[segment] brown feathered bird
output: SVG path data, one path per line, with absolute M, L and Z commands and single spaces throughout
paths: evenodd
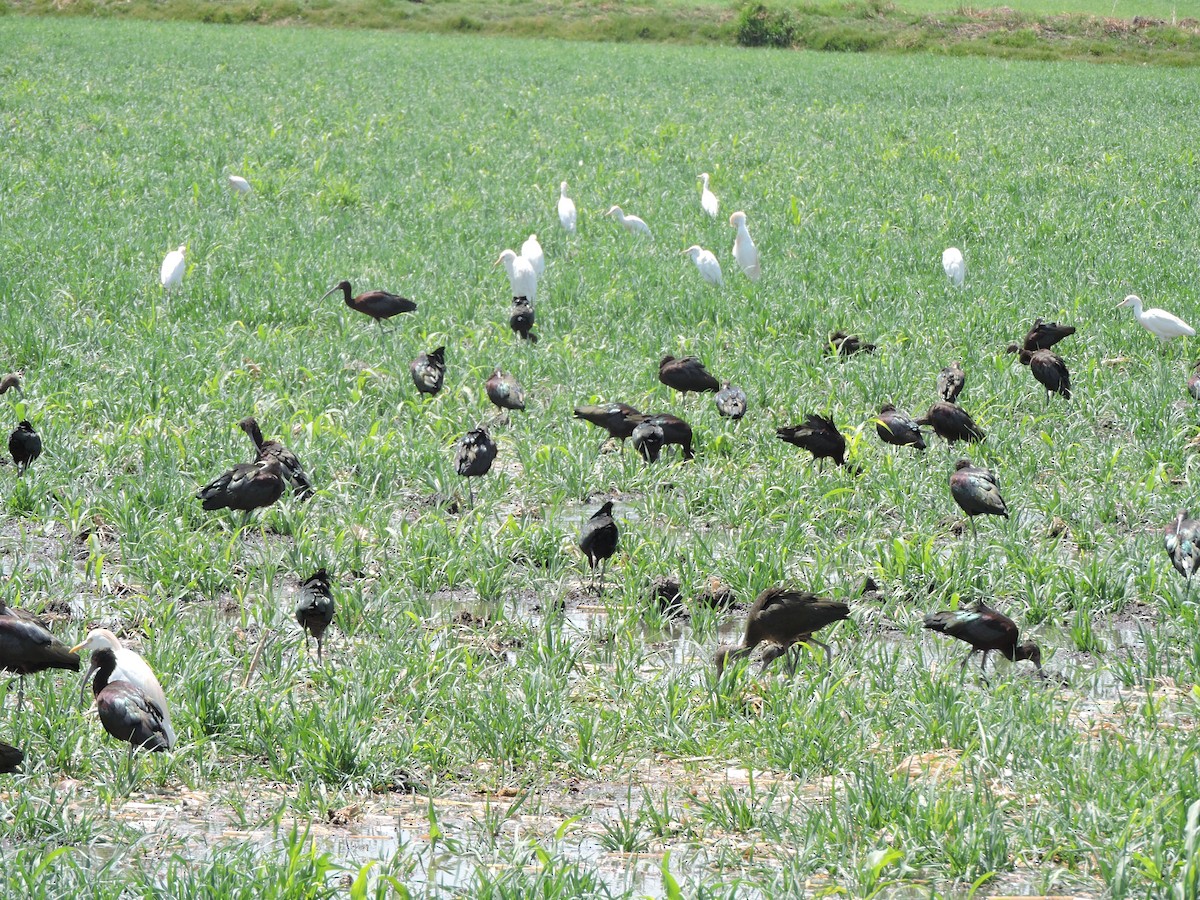
M 1062 358 L 1051 350 L 1045 349 L 1030 352 L 1022 348 L 1018 354 L 1021 363 L 1028 366 L 1036 380 L 1045 388 L 1047 403 L 1052 393 L 1058 393 L 1065 399 L 1071 399 L 1070 375 L 1066 365 Z
M 873 353 L 877 348 L 875 344 L 866 342 L 858 335 L 849 334 L 839 329 L 831 334 L 825 350 L 825 354 L 834 354 L 845 357 L 859 353 Z
M 1190 395 L 1196 400 L 1200 400 L 1200 362 L 1196 362 L 1193 367 L 1193 373 L 1190 377 L 1187 383 L 1187 389 Z
M 8 446 L 10 454 L 17 468 L 17 474 L 22 475 L 29 465 L 41 455 L 43 447 L 41 438 L 28 420 L 22 420 L 10 436 Z
M 440 392 L 442 388 L 446 371 L 445 356 L 445 345 L 438 347 L 432 351 L 419 353 L 410 363 L 410 374 L 415 387 L 419 393 L 432 396 Z
M 808 451 L 820 465 L 827 458 L 833 459 L 838 466 L 845 465 L 846 441 L 831 418 L 815 414 L 809 414 L 804 423 L 798 425 L 779 427 L 776 432 L 778 438 Z
M 827 655 L 827 662 L 831 662 L 831 651 L 827 644 L 815 639 L 814 633 L 833 622 L 849 618 L 849 609 L 846 604 L 784 586 L 776 586 L 764 590 L 756 599 L 748 611 L 745 631 L 741 644 L 720 646 L 715 656 L 718 678 L 728 663 L 748 655 L 761 643 L 770 644 L 763 653 L 760 672 L 795 645 L 809 643 L 822 647 Z M 795 658 L 790 669 L 795 670 Z
M 504 372 L 497 367 L 485 384 L 485 390 L 490 401 L 499 408 L 505 410 L 525 410 L 525 393 L 523 388 L 514 376 Z
M 948 366 L 942 369 L 938 376 L 937 383 L 937 392 L 942 401 L 954 404 L 965 385 L 965 372 L 958 361 L 954 361 Z
M 647 419 L 639 411 L 625 403 L 616 402 L 607 404 L 576 406 L 574 410 L 574 417 L 588 422 L 607 431 L 609 435 L 622 441 L 631 436 L 635 427 Z
M 325 568 L 320 568 L 301 584 L 294 612 L 296 620 L 305 632 L 307 654 L 310 634 L 316 640 L 319 662 L 323 661 L 323 635 L 333 622 L 335 607 L 329 576 Z
M 685 461 L 694 459 L 693 444 L 693 430 L 687 422 L 676 416 L 667 413 L 651 414 L 645 418 L 645 422 L 652 426 L 658 427 L 663 433 L 663 445 L 677 445 L 681 447 L 682 457 Z
M 23 372 L 6 373 L 0 380 L 0 394 L 3 394 L 12 389 L 23 391 L 21 379 Z
M 665 385 L 686 395 L 689 392 L 716 392 L 721 389 L 718 380 L 707 371 L 703 363 L 695 355 L 678 359 L 670 355 L 662 357 L 659 367 L 659 381 Z
M 1045 322 L 1039 317 L 1034 322 L 1024 339 L 1021 345 L 1010 345 L 1008 352 L 1015 353 L 1022 349 L 1030 351 L 1044 350 L 1049 349 L 1064 338 L 1076 333 L 1076 328 L 1072 326 L 1066 326 L 1053 322 Z
M 483 427 L 467 432 L 456 444 L 455 464 L 458 474 L 468 479 L 469 497 L 470 505 L 474 503 L 471 478 L 481 477 L 489 472 L 498 452 L 497 444 Z
M 383 290 L 373 290 L 352 297 L 351 282 L 343 280 L 322 296 L 322 300 L 340 290 L 343 294 L 345 304 L 352 309 L 372 318 L 383 328 L 383 321 L 399 314 L 416 311 L 417 307 L 415 302 L 404 297 L 393 294 Z
M 602 590 L 604 573 L 607 561 L 617 550 L 619 539 L 619 530 L 612 515 L 613 509 L 613 501 L 606 501 L 582 526 L 578 541 L 578 546 L 588 560 L 594 579 L 596 567 L 600 566 L 599 581 Z
M 295 494 L 299 500 L 306 501 L 314 495 L 315 489 L 297 456 L 277 440 L 264 441 L 259 425 L 254 417 L 248 416 L 236 423 L 252 440 L 257 450 L 256 461 L 273 458 L 279 462 L 283 477 L 292 485 Z
M 53 668 L 80 671 L 80 657 L 50 633 L 40 619 L 24 610 L 8 606 L 0 600 L 0 669 L 19 675 L 18 709 L 23 702 L 24 676 Z
M 1019 630 L 1013 620 L 979 601 L 974 608 L 963 608 L 936 612 L 925 616 L 923 625 L 926 629 L 951 636 L 969 644 L 972 648 L 960 666 L 960 680 L 972 656 L 982 651 L 981 670 L 986 677 L 985 669 L 988 653 L 998 651 L 1011 661 L 1031 660 L 1041 673 L 1041 649 L 1033 642 L 1019 643 Z
M 513 297 L 509 320 L 510 327 L 515 334 L 533 344 L 537 344 L 538 336 L 530 331 L 536 321 L 536 315 L 532 304 L 526 296 Z
M 881 406 L 876 422 L 876 430 L 878 437 L 886 443 L 897 446 L 913 446 L 920 450 L 926 449 L 926 444 L 923 435 L 916 423 L 908 416 L 897 410 L 893 404 L 888 403 Z
M 940 401 L 931 405 L 924 417 L 915 420 L 915 425 L 929 425 L 936 434 L 951 444 L 957 441 L 977 442 L 985 439 L 986 434 L 974 421 L 968 413 L 960 407 L 950 402 Z
M 268 456 L 253 463 L 237 464 L 201 488 L 195 496 L 202 501 L 202 509 L 209 511 L 227 509 L 243 511 L 245 515 L 243 526 L 247 523 L 254 510 L 272 505 L 283 495 L 286 484 L 281 464 L 275 456 Z
M 973 517 L 980 514 L 995 515 L 1007 518 L 1009 514 L 1004 500 L 1001 495 L 998 480 L 995 474 L 989 470 L 972 465 L 968 459 L 958 459 L 955 465 L 955 471 L 950 475 L 949 484 L 952 497 L 973 523 Z

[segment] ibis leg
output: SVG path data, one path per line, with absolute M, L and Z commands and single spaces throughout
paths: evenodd
M 825 653 L 827 661 L 827 667 L 832 667 L 832 653 L 829 645 L 811 636 L 808 641 L 822 648 Z

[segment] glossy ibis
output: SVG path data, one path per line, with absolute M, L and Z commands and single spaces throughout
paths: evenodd
M 544 274 L 545 268 L 544 252 L 537 237 L 536 233 L 531 233 L 527 239 L 522 243 L 520 255 L 526 259 L 531 265 L 539 278 Z
M 859 353 L 872 353 L 877 349 L 876 345 L 863 341 L 861 336 L 849 334 L 839 329 L 831 334 L 824 352 L 828 354 L 834 354 L 845 357 Z
M 1036 380 L 1045 388 L 1047 402 L 1051 393 L 1057 393 L 1069 400 L 1071 396 L 1069 372 L 1063 359 L 1051 350 L 1039 350 L 1031 352 L 1023 349 L 1018 352 L 1021 363 L 1028 366 Z
M 838 466 L 845 465 L 846 440 L 830 418 L 813 413 L 808 415 L 804 423 L 797 425 L 776 428 L 776 434 L 779 439 L 808 451 L 820 463 L 826 458 L 833 459 Z
M 577 209 L 571 198 L 567 196 L 567 182 L 563 180 L 560 184 L 560 195 L 557 206 L 557 210 L 561 227 L 570 234 L 575 234 L 577 226 Z
M 702 184 L 700 201 L 702 210 L 711 218 L 716 218 L 719 211 L 719 203 L 717 198 L 714 193 L 710 190 L 710 174 L 706 172 L 699 175 L 699 179 Z
M 913 446 L 920 450 L 926 449 L 926 444 L 923 435 L 918 426 L 909 416 L 897 410 L 893 404 L 888 403 L 881 406 L 876 422 L 876 433 L 883 442 L 896 446 Z
M 14 773 L 19 772 L 22 763 L 24 759 L 24 755 L 22 751 L 4 742 L 0 741 L 0 774 Z
M 527 340 L 532 344 L 538 342 L 538 336 L 530 332 L 536 320 L 536 315 L 530 300 L 526 297 L 516 295 L 513 299 L 510 312 L 509 323 L 511 330 L 523 339 Z
M 1039 317 L 1034 322 L 1020 346 L 1010 345 L 1009 351 L 1014 353 L 1024 349 L 1032 352 L 1049 349 L 1058 342 L 1076 333 L 1076 328 L 1072 326 L 1066 326 L 1053 322 L 1046 322 Z
M 186 265 L 185 259 L 186 245 L 179 245 L 177 249 L 167 253 L 160 267 L 160 283 L 165 288 L 170 288 L 179 285 L 185 273 Z
M 18 709 L 22 705 L 24 680 L 25 675 L 51 669 L 80 670 L 79 656 L 51 634 L 39 618 L 21 609 L 7 606 L 0 600 L 0 669 L 19 675 Z
M 639 424 L 632 431 L 632 442 L 635 449 L 644 459 L 648 464 L 658 460 L 665 439 L 662 427 L 647 421 Z
M 17 474 L 22 475 L 29 465 L 41 455 L 42 449 L 42 439 L 28 420 L 22 420 L 14 431 L 10 434 L 8 445 L 10 454 L 17 468 Z
M 965 410 L 955 404 L 944 401 L 939 401 L 930 406 L 924 417 L 915 420 L 915 424 L 931 426 L 936 434 L 951 444 L 957 441 L 977 442 L 985 439 L 986 435 Z
M 641 234 L 652 237 L 651 230 L 644 220 L 637 216 L 625 214 L 620 206 L 613 205 L 609 208 L 605 214 L 607 216 L 613 216 L 620 225 L 624 227 L 626 231 L 632 234 Z
M 962 253 L 958 248 L 950 247 L 942 253 L 942 263 L 945 274 L 956 287 L 962 287 L 965 279 L 966 269 L 965 261 Z
M 12 388 L 22 392 L 22 372 L 6 373 L 0 380 L 0 394 L 3 394 Z
M 248 194 L 251 190 L 251 186 L 246 178 L 236 175 L 231 174 L 227 176 L 227 183 L 232 192 L 239 194 Z
M 578 406 L 574 408 L 574 417 L 588 422 L 607 431 L 611 437 L 622 441 L 631 436 L 635 427 L 648 418 L 626 403 L 617 403 Z
M 663 384 L 686 395 L 689 392 L 717 392 L 720 388 L 719 382 L 706 369 L 703 363 L 695 355 L 678 359 L 668 354 L 661 359 L 659 369 L 659 380 Z
M 648 424 L 660 428 L 663 434 L 663 445 L 680 445 L 682 453 L 682 457 L 685 461 L 694 459 L 694 453 L 692 448 L 693 432 L 691 426 L 683 420 L 671 414 L 660 413 L 647 416 L 645 420 Z
M 1200 520 L 1189 518 L 1187 510 L 1180 510 L 1177 514 L 1176 519 L 1164 528 L 1164 545 L 1173 566 L 1186 579 L 1188 591 L 1193 576 L 1200 567 Z
M 732 251 L 734 258 L 742 272 L 752 281 L 758 281 L 761 276 L 760 254 L 746 227 L 746 215 L 744 211 L 736 211 L 730 216 L 729 224 L 736 229 L 736 233 Z
M 456 444 L 455 465 L 458 474 L 468 479 L 469 497 L 470 503 L 473 507 L 473 489 L 470 479 L 488 474 L 496 457 L 498 450 L 497 445 L 484 428 L 480 427 L 465 434 Z
M 600 565 L 599 581 L 602 591 L 605 566 L 608 559 L 614 555 L 617 549 L 619 540 L 619 531 L 612 515 L 613 501 L 606 501 L 582 526 L 578 541 L 578 546 L 588 560 L 594 579 L 597 565 Z
M 374 290 L 353 296 L 350 281 L 342 280 L 319 299 L 324 299 L 341 290 L 346 306 L 374 319 L 380 327 L 382 333 L 384 320 L 403 313 L 412 312 L 417 309 L 417 304 L 410 299 L 381 290 Z
M 718 260 L 712 252 L 697 245 L 693 245 L 681 252 L 689 255 L 705 282 L 718 286 L 723 286 L 723 274 Z
M 1200 400 L 1200 362 L 1193 364 L 1193 373 L 1189 378 L 1187 385 L 1187 389 L 1190 395 L 1196 400 Z
M 237 464 L 201 488 L 195 496 L 202 501 L 202 508 L 207 511 L 226 509 L 236 510 L 245 512 L 244 524 L 248 521 L 253 510 L 270 506 L 282 496 L 286 483 L 280 461 L 274 457 L 266 457 L 253 463 Z
M 315 493 L 313 486 L 297 456 L 277 440 L 264 441 L 259 425 L 254 417 L 248 416 L 238 422 L 237 426 L 247 434 L 253 442 L 257 451 L 256 461 L 260 462 L 269 459 L 276 459 L 280 466 L 282 476 L 292 487 L 297 498 L 302 501 L 310 499 Z
M 445 346 L 443 345 L 429 352 L 421 352 L 410 363 L 410 372 L 414 385 L 420 394 L 435 395 L 442 389 L 446 369 L 445 358 Z
M 505 410 L 525 410 L 525 393 L 523 388 L 513 375 L 504 372 L 497 367 L 485 384 L 485 390 L 490 401 L 499 408 Z
M 997 478 L 994 473 L 986 469 L 972 465 L 968 459 L 958 459 L 955 464 L 955 470 L 951 475 L 949 481 L 950 491 L 955 501 L 973 523 L 974 516 L 984 514 L 1001 516 L 1007 518 L 1009 514 L 1004 500 L 1001 495 Z
M 733 386 L 727 380 L 715 396 L 716 407 L 721 416 L 739 420 L 746 414 L 748 402 L 746 392 L 739 387 Z
M 965 372 L 958 361 L 954 361 L 948 366 L 943 368 L 937 377 L 937 394 L 942 401 L 948 403 L 955 403 L 965 385 Z
M 298 598 L 294 613 L 296 620 L 305 632 L 307 654 L 310 634 L 316 640 L 319 662 L 323 661 L 323 635 L 332 623 L 335 612 L 335 604 L 331 589 L 331 584 L 326 568 L 320 568 L 301 584 Z
M 1135 319 L 1164 343 L 1176 337 L 1195 335 L 1195 330 L 1180 318 L 1159 308 L 1143 309 L 1142 300 L 1136 295 L 1127 295 L 1117 307 L 1132 307 Z
M 163 746 L 149 746 L 148 749 L 171 749 L 176 742 L 165 695 L 154 672 L 141 655 L 124 645 L 112 632 L 105 629 L 96 629 L 89 632 L 84 641 L 73 648 L 73 652 L 87 650 L 90 654 L 89 667 L 83 679 L 84 684 L 94 675 L 92 686 L 102 721 L 109 734 L 120 740 L 132 741 L 125 733 L 156 734 L 156 742 Z M 110 707 L 109 714 L 117 731 L 105 721 L 105 706 Z M 102 705 L 101 696 L 109 690 L 108 700 Z M 133 744 L 140 747 L 147 740 L 139 740 Z
M 972 648 L 960 666 L 960 680 L 972 656 L 982 650 L 981 671 L 986 678 L 985 668 L 988 654 L 993 651 L 998 651 L 1011 661 L 1031 660 L 1041 674 L 1041 651 L 1034 642 L 1018 643 L 1020 631 L 1012 619 L 978 601 L 973 608 L 962 608 L 931 613 L 924 617 L 924 628 L 948 635 L 969 644 Z
M 817 631 L 834 622 L 849 618 L 849 609 L 846 604 L 784 586 L 775 586 L 761 592 L 748 611 L 745 632 L 740 644 L 721 646 L 714 657 L 719 678 L 727 664 L 748 655 L 762 642 L 769 645 L 762 655 L 760 671 L 764 671 L 770 663 L 796 645 L 810 643 L 822 647 L 827 657 L 827 663 L 831 663 L 832 655 L 828 645 L 813 636 Z M 794 673 L 796 661 L 794 657 L 790 669 Z

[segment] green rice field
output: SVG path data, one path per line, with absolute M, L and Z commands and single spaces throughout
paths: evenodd
M 179 741 L 172 753 L 129 755 L 81 701 L 77 674 L 52 671 L 0 684 L 0 738 L 25 751 L 24 773 L 0 776 L 0 896 L 29 898 L 618 897 L 1200 897 L 1199 598 L 1163 553 L 1162 527 L 1196 500 L 1198 411 L 1186 388 L 1196 339 L 1161 345 L 1116 304 L 1129 292 L 1197 323 L 1200 81 L 1174 68 L 791 52 L 12 17 L 0 18 L 0 371 L 24 370 L 25 392 L 0 396 L 0 433 L 29 418 L 46 446 L 24 477 L 0 467 L 0 565 L 4 602 L 44 614 L 67 645 L 104 626 L 144 655 L 164 685 Z M 755 594 L 782 583 L 848 602 L 851 618 L 822 631 L 833 658 L 801 648 L 797 668 L 739 666 L 718 680 L 711 660 L 718 643 L 737 640 Z M 254 449 L 234 423 L 251 413 L 302 459 L 319 493 L 255 513 L 203 512 L 195 491 Z M 1041 648 L 1048 679 L 1000 659 L 959 677 L 966 646 L 922 629 L 923 615 L 980 599 L 1009 614 Z M 961 402 L 989 436 L 978 446 L 886 448 L 875 435 L 875 411 L 887 401 L 916 416 L 933 402 L 938 371 L 955 359 L 968 374 Z M 610 401 L 684 417 L 695 429 L 695 461 L 668 447 L 654 466 L 571 415 L 575 405 Z M 1057 349 L 1071 369 L 1073 398 L 1050 398 L 1006 349 L 1039 316 L 1078 327 Z M 532 347 L 508 329 L 509 283 L 496 258 L 534 231 L 546 250 Z M 720 419 L 709 395 L 683 397 L 657 382 L 659 358 L 694 354 L 750 396 L 743 421 Z M 959 455 L 995 471 L 1012 514 L 967 526 L 946 485 Z M 338 611 L 320 664 L 292 616 L 299 582 L 321 565 L 331 572 Z M 774 433 L 816 411 L 834 417 L 857 469 L 817 465 Z M 583 519 L 612 499 L 621 539 L 600 594 L 575 543 Z M 325 292 L 338 281 L 403 293 L 419 306 L 382 329 Z M 455 441 L 484 422 L 500 447 L 495 467 L 469 490 L 454 468 Z M 764 263 L 761 281 L 744 278 L 731 257 L 733 210 L 744 210 Z M 443 343 L 449 368 L 441 395 L 418 396 L 407 363 Z M 483 391 L 495 366 L 517 375 L 529 409 L 500 418 Z M 695 243 L 716 252 L 726 283 L 706 285 L 682 250 Z M 877 343 L 876 353 L 842 359 L 825 352 L 836 328 Z M 176 245 L 188 246 L 182 285 L 164 292 L 158 266 Z M 655 237 L 639 240 L 603 214 L 613 203 L 647 220 Z M 577 235 L 562 232 L 554 209 L 563 179 L 580 210 Z M 940 267 L 944 247 L 964 251 L 967 281 L 955 289 Z M 722 211 L 710 220 L 699 207 L 698 173 L 708 171 Z M 700 595 L 718 582 L 737 595 L 734 609 L 713 609 Z M 681 584 L 682 603 L 661 603 L 653 584 L 668 576 Z M 253 191 L 231 194 L 226 175 L 244 175 Z

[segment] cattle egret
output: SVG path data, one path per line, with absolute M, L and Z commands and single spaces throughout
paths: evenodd
M 492 267 L 503 264 L 510 281 L 511 291 L 511 296 L 515 297 L 519 296 L 526 297 L 531 305 L 536 301 L 537 285 L 537 271 L 529 260 L 510 249 L 505 249 Z
M 960 250 L 954 247 L 949 247 L 942 253 L 942 265 L 947 276 L 956 287 L 962 287 L 965 279 L 966 268 L 964 259 Z
M 138 653 L 124 646 L 112 632 L 104 629 L 97 629 L 88 633 L 85 641 L 73 648 L 72 653 L 87 650 L 91 655 L 89 668 L 83 678 L 84 687 L 93 674 L 97 676 L 93 686 L 95 692 L 98 696 L 106 684 L 121 683 L 129 684 L 140 693 L 158 721 L 166 750 L 174 746 L 175 739 L 165 695 L 152 669 Z
M 227 176 L 228 185 L 233 192 L 239 194 L 248 194 L 251 190 L 251 184 L 243 177 L 231 174 Z
M 537 234 L 533 233 L 523 243 L 521 249 L 521 256 L 528 260 L 533 267 L 538 278 L 545 273 L 545 262 L 543 250 L 537 238 Z
M 1130 294 L 1117 307 L 1132 307 L 1135 318 L 1142 326 L 1154 334 L 1164 343 L 1174 338 L 1182 336 L 1194 336 L 1196 332 L 1193 328 L 1181 319 L 1159 308 L 1154 308 L 1143 310 L 1142 300 L 1136 295 Z
M 709 181 L 710 177 L 708 173 L 702 173 L 699 177 L 703 185 L 701 195 L 701 205 L 703 210 L 709 217 L 716 218 L 718 211 L 719 203 L 715 195 L 709 188 Z
M 180 245 L 177 249 L 168 253 L 163 260 L 160 271 L 160 282 L 164 288 L 170 288 L 180 284 L 186 268 L 185 258 L 186 245 Z
M 632 233 L 644 234 L 652 237 L 651 231 L 645 221 L 636 216 L 630 215 L 626 215 L 619 206 L 614 205 L 606 212 L 606 216 L 610 215 L 615 217 L 618 222 L 628 231 Z
M 560 197 L 558 201 L 558 215 L 562 228 L 570 234 L 575 234 L 577 225 L 577 211 L 574 202 L 567 195 L 567 182 L 560 182 Z
M 761 276 L 760 260 L 758 251 L 746 227 L 746 214 L 742 211 L 737 211 L 730 216 L 729 223 L 738 230 L 733 247 L 733 255 L 741 270 L 753 281 L 758 281 Z
M 719 262 L 713 253 L 697 245 L 693 245 L 682 252 L 689 255 L 706 282 L 719 286 L 723 284 L 722 271 Z

